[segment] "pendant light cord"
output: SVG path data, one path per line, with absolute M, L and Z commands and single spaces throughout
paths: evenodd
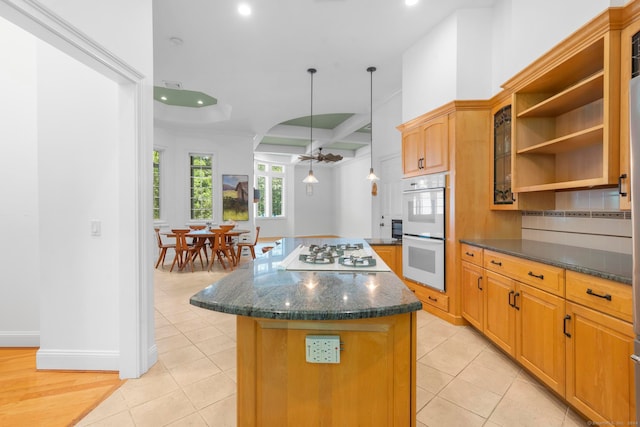
M 370 67 L 366 69 L 370 74 L 370 131 L 370 155 L 371 159 L 370 166 L 373 170 L 373 129 L 372 110 L 373 88 L 373 73 L 377 69 L 374 67 Z
M 310 83 L 311 88 L 310 93 L 311 93 L 310 100 L 310 172 L 312 172 L 313 154 L 313 145 L 312 147 L 313 141 L 313 77 L 317 70 L 314 68 L 310 68 L 307 70 L 311 76 L 311 85 Z

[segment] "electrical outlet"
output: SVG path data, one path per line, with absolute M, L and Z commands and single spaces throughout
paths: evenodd
M 330 363 L 335 364 L 340 363 L 340 336 L 320 335 L 308 335 L 305 340 L 306 346 L 306 361 L 310 363 Z

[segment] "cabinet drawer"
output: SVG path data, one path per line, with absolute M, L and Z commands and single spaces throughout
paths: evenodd
M 632 322 L 632 286 L 584 274 L 571 271 L 567 271 L 566 276 L 567 283 L 566 298 L 567 299 L 594 309 L 611 315 L 625 321 Z
M 474 246 L 462 243 L 461 246 L 461 260 L 466 261 L 483 267 L 483 249 L 479 247 Z
M 485 250 L 483 257 L 484 267 L 489 270 L 505 275 L 511 278 L 559 296 L 564 297 L 565 292 L 564 269 L 516 257 L 487 250 Z
M 449 297 L 445 294 L 427 287 L 420 285 L 408 280 L 405 280 L 405 284 L 413 291 L 418 299 L 422 302 L 438 308 L 448 313 L 449 307 Z

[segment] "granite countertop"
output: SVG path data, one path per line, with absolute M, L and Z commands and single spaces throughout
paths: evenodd
M 252 317 L 287 320 L 346 320 L 389 316 L 416 311 L 422 309 L 422 304 L 393 272 L 374 272 L 297 271 L 283 270 L 280 264 L 286 256 L 300 245 L 335 243 L 367 243 L 360 239 L 349 239 L 285 238 L 270 251 L 249 263 L 245 263 L 233 272 L 192 296 L 189 302 L 193 305 L 216 311 Z
M 394 239 L 374 238 L 371 238 L 367 239 L 363 239 L 371 246 L 391 246 L 389 245 L 398 246 L 402 246 L 402 240 Z
M 512 239 L 460 239 L 461 242 L 502 253 L 519 257 L 602 278 L 626 284 L 632 284 L 632 256 L 619 253 L 530 240 Z

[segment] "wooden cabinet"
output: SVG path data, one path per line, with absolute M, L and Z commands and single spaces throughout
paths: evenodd
M 516 312 L 513 307 L 513 303 L 515 295 L 515 281 L 507 277 L 497 274 L 485 270 L 486 278 L 484 285 L 485 302 L 484 309 L 484 334 L 505 352 L 515 357 L 515 329 L 516 325 L 515 320 Z
M 610 422 L 616 425 L 635 425 L 635 396 L 634 367 L 629 355 L 633 354 L 632 291 L 631 286 L 579 273 L 567 271 L 567 297 L 565 324 L 566 331 L 567 375 L 566 400 L 598 424 Z
M 277 320 L 237 316 L 237 351 L 238 426 L 362 425 L 386 427 L 391 426 L 403 427 L 415 425 L 416 407 L 416 312 L 367 319 L 316 321 Z M 308 363 L 305 356 L 305 338 L 309 335 L 339 335 L 341 343 L 341 355 L 339 364 Z
M 480 248 L 461 244 L 461 272 L 463 295 L 463 316 L 504 351 L 510 355 L 538 379 L 560 395 L 565 397 L 566 401 L 596 424 L 635 425 L 635 395 L 634 366 L 630 356 L 633 352 L 632 297 L 631 286 Z M 481 311 L 477 307 L 477 301 L 482 298 L 485 303 Z M 478 312 L 484 313 L 482 322 L 477 322 Z M 479 259 L 485 268 L 480 270 Z
M 637 20 L 633 22 L 623 29 L 621 37 L 621 74 L 620 82 L 621 86 L 620 107 L 620 169 L 619 173 L 618 186 L 620 209 L 631 210 L 631 190 L 630 186 L 631 180 L 630 153 L 630 120 L 629 97 L 629 82 L 631 78 L 640 75 L 640 57 L 638 57 L 638 49 L 640 49 L 640 17 L 636 17 Z
M 566 357 L 567 363 L 567 377 L 566 398 L 568 402 L 597 424 L 635 425 L 635 403 L 634 368 L 630 356 L 633 352 L 633 328 L 631 324 L 572 302 L 566 302 L 567 321 Z
M 465 261 L 461 262 L 461 276 L 460 280 L 462 297 L 461 314 L 465 319 L 480 331 L 484 331 L 484 280 L 482 267 Z
M 375 245 L 371 247 L 376 253 L 398 277 L 402 278 L 402 245 Z
M 448 121 L 447 114 L 422 123 L 402 133 L 402 150 L 403 172 L 406 177 L 422 175 L 447 171 L 449 167 L 448 156 Z
M 512 125 L 515 146 L 513 172 L 514 193 L 591 187 L 616 184 L 618 177 L 620 121 L 619 117 L 620 95 L 618 78 L 620 70 L 620 30 L 611 29 L 612 14 L 607 11 L 530 65 L 502 86 L 513 92 Z
M 535 376 L 560 395 L 565 395 L 565 345 L 563 331 L 563 321 L 565 313 L 565 302 L 563 298 L 521 283 L 517 283 L 514 296 L 514 308 L 516 312 L 516 359 Z

